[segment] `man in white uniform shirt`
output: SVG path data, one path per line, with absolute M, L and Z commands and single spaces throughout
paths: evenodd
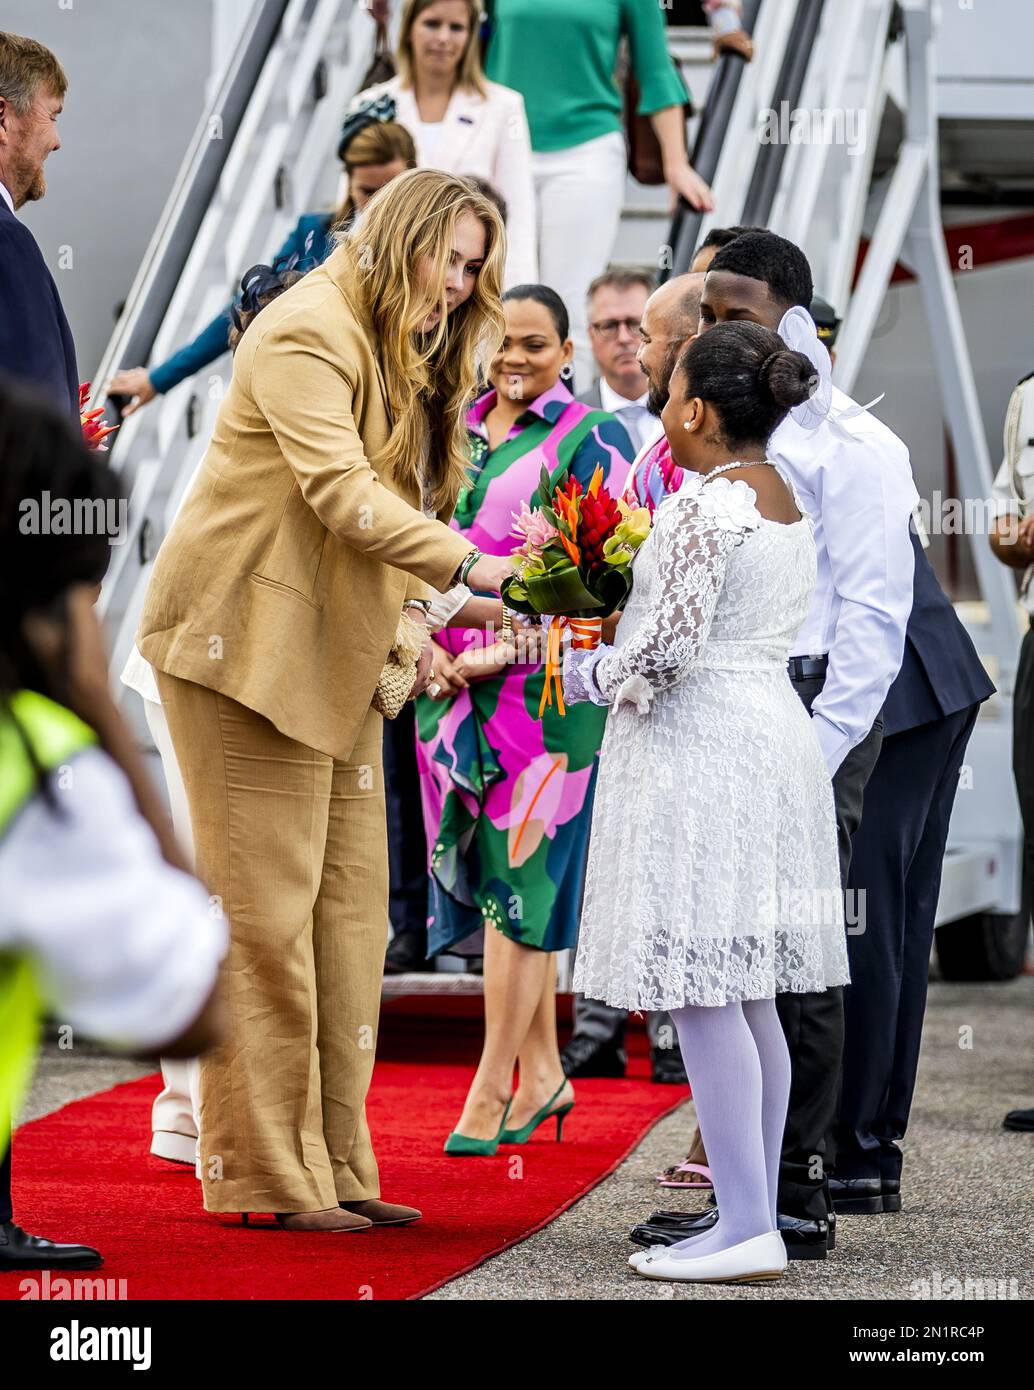
M 1013 694 L 1013 769 L 1024 828 L 1025 877 L 1034 884 L 1034 372 L 1020 381 L 1011 397 L 1006 418 L 1003 462 L 994 480 L 992 497 L 996 519 L 989 539 L 993 553 L 1003 563 L 1019 572 L 1019 600 L 1030 621 L 1022 641 Z M 1034 1108 L 1011 1110 L 1004 1119 L 1005 1129 L 1034 1133 Z
M 843 885 L 847 885 L 852 835 L 861 820 L 864 788 L 879 753 L 882 734 L 881 707 L 900 667 L 913 595 L 914 560 L 909 521 L 918 499 L 905 446 L 890 430 L 828 384 L 828 356 L 814 401 L 797 408 L 771 438 L 768 453 L 794 485 L 800 504 L 816 523 L 817 579 L 813 602 L 790 661 L 790 677 L 812 716 L 833 783 Z M 781 1165 L 778 1203 L 779 1217 L 800 1223 L 799 1240 L 824 1255 L 829 1204 L 826 1166 L 830 1156 L 840 1077 L 844 1030 L 843 991 L 836 989 L 816 994 L 784 994 L 776 997 L 791 1056 L 792 1080 Z M 719 322 L 754 321 L 787 335 L 784 320 L 818 346 L 808 309 L 814 294 L 810 267 L 800 248 L 768 231 L 743 234 L 717 253 L 707 274 L 701 304 L 700 333 Z M 831 399 L 828 419 L 823 417 L 821 395 Z
M 647 271 L 614 269 L 597 278 L 590 286 L 587 301 L 590 343 L 599 375 L 591 388 L 578 398 L 583 404 L 610 412 L 623 424 L 638 454 L 664 433 L 659 418 L 648 408 L 648 382 L 639 365 L 640 324 L 647 301 L 654 288 L 652 276 Z

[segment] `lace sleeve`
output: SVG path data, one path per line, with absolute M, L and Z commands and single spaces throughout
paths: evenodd
M 590 702 L 600 705 L 610 704 L 592 678 L 595 665 L 613 648 L 602 646 L 592 650 L 568 648 L 564 653 L 563 664 L 563 686 L 565 700 L 569 703 Z
M 707 514 L 694 499 L 678 500 L 658 510 L 654 535 L 659 593 L 657 605 L 627 643 L 592 654 L 596 659 L 586 677 L 608 704 L 628 700 L 643 711 L 653 694 L 674 685 L 684 678 L 705 643 L 723 585 L 728 556 L 743 539 L 746 525 Z

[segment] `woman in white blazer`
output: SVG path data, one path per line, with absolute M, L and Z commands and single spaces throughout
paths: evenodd
M 523 98 L 519 93 L 486 79 L 481 68 L 479 32 L 481 5 L 478 0 L 406 0 L 401 17 L 396 57 L 398 76 L 358 94 L 353 107 L 390 95 L 396 106 L 395 119 L 410 131 L 416 143 L 419 166 L 486 180 L 499 192 L 507 206 L 507 252 L 504 287 L 537 282 L 536 215 L 530 136 Z

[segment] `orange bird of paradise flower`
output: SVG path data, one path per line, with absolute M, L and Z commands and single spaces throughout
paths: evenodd
M 567 537 L 561 529 L 558 533 L 560 542 L 575 566 L 580 564 L 580 550 L 576 541 L 579 517 L 577 495 L 580 488 L 577 480 L 572 478 L 569 482 L 570 494 L 557 487 L 555 494 L 555 509 L 559 517 L 566 521 L 571 531 L 571 538 Z

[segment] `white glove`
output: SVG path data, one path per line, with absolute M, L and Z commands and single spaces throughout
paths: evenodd
M 639 714 L 647 714 L 650 708 L 654 692 L 652 688 L 643 676 L 639 674 L 635 674 L 628 677 L 618 689 L 613 702 L 615 707 L 623 702 L 631 703 Z

